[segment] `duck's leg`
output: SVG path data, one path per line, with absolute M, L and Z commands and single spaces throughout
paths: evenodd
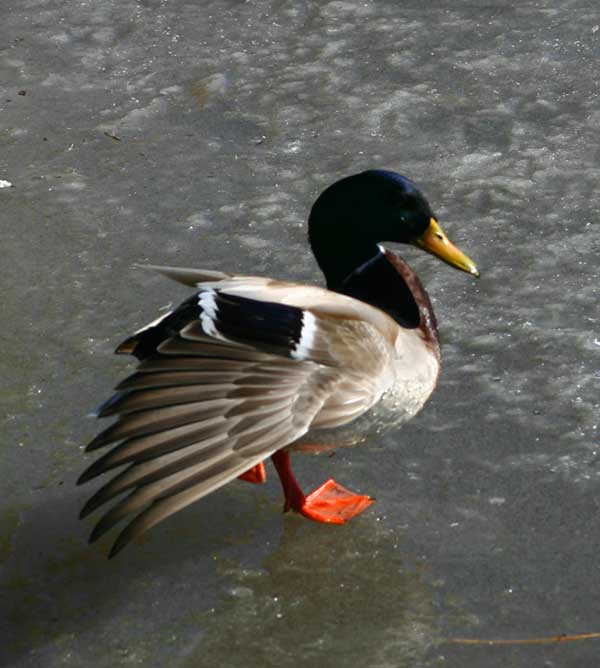
M 330 479 L 307 496 L 304 495 L 291 470 L 289 451 L 277 451 L 272 456 L 272 460 L 280 478 L 285 497 L 284 513 L 292 509 L 313 520 L 326 523 L 343 524 L 348 520 L 362 512 L 375 501 L 366 495 L 357 495 Z
M 265 467 L 263 461 L 237 477 L 241 480 L 257 484 L 260 484 L 266 482 L 266 472 Z

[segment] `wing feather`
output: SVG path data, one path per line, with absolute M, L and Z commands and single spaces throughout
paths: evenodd
M 207 440 L 219 434 L 226 432 L 225 418 L 220 416 L 200 422 L 195 422 L 144 436 L 128 439 L 113 448 L 103 456 L 93 462 L 83 473 L 78 480 L 79 485 L 86 482 L 114 468 L 134 461 L 142 462 L 168 452 L 185 447 L 201 440 Z
M 165 476 L 137 487 L 131 494 L 112 507 L 100 520 L 92 533 L 90 540 L 94 541 L 127 516 L 138 511 L 148 503 L 176 494 L 193 486 L 197 486 L 197 495 L 194 500 L 203 496 L 247 470 L 264 458 L 264 453 L 277 449 L 281 438 L 297 432 L 292 426 L 292 421 L 289 417 L 286 423 L 281 423 L 269 429 L 264 429 L 252 437 L 254 455 L 249 458 L 239 450 L 233 453 L 228 446 L 225 452 L 219 448 L 216 453 L 195 463 L 186 462 L 186 466 L 173 472 L 169 470 Z M 221 482 L 216 487 L 213 479 L 216 475 Z
M 139 360 L 138 370 L 119 384 L 115 395 L 99 408 L 98 416 L 118 415 L 118 420 L 98 435 L 87 447 L 89 451 L 112 444 L 112 448 L 84 471 L 79 483 L 125 466 L 90 498 L 82 512 L 83 517 L 128 491 L 99 520 L 90 538 L 95 540 L 127 517 L 133 517 L 116 540 L 111 555 L 119 551 L 126 543 L 161 520 L 225 484 L 281 448 L 297 440 L 313 426 L 342 425 L 365 411 L 379 398 L 389 381 L 386 369 L 394 352 L 388 316 L 355 300 L 320 289 L 251 277 L 234 277 L 218 272 L 158 268 L 162 273 L 185 284 L 199 287 L 199 294 L 131 336 L 116 351 L 134 354 Z

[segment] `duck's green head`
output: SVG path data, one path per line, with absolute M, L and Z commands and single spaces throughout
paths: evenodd
M 309 219 L 309 237 L 316 259 L 327 277 L 328 285 L 334 286 L 378 252 L 377 244 L 381 242 L 395 242 L 415 245 L 434 255 L 450 265 L 474 276 L 480 276 L 476 266 L 466 255 L 450 242 L 440 226 L 428 202 L 413 182 L 396 172 L 384 170 L 369 170 L 340 180 L 325 190 L 313 205 Z

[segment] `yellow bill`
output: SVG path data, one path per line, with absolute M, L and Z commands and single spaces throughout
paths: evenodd
M 416 239 L 414 243 L 423 249 L 439 258 L 448 264 L 456 268 L 466 272 L 476 277 L 480 276 L 478 269 L 471 259 L 460 250 L 449 240 L 436 219 L 431 217 L 429 226 L 422 236 Z

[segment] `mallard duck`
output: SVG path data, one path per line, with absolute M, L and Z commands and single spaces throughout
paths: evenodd
M 130 541 L 170 515 L 237 478 L 262 483 L 266 477 L 263 461 L 270 457 L 279 476 L 285 499 L 284 507 L 319 522 L 341 524 L 366 509 L 373 501 L 369 496 L 354 493 L 331 479 L 305 496 L 290 467 L 290 451 L 295 448 L 347 444 L 362 440 L 366 429 L 403 422 L 421 408 L 436 386 L 440 365 L 438 333 L 431 302 L 416 273 L 397 255 L 380 244 L 384 241 L 415 245 L 473 276 L 480 275 L 474 263 L 448 240 L 424 196 L 409 179 L 393 171 L 370 170 L 336 181 L 317 198 L 309 215 L 309 241 L 328 288 L 216 271 L 161 267 L 152 267 L 168 277 L 193 288 L 196 292 L 179 306 L 144 327 L 120 344 L 115 353 L 133 355 L 140 361 L 136 371 L 117 386 L 117 392 L 97 410 L 98 417 L 119 416 L 87 446 L 88 452 L 117 443 L 80 475 L 79 484 L 121 466 L 128 465 L 91 497 L 81 512 L 82 518 L 122 492 L 130 492 L 102 516 L 89 539 L 93 542 L 124 518 L 136 515 L 116 538 L 110 557 Z

